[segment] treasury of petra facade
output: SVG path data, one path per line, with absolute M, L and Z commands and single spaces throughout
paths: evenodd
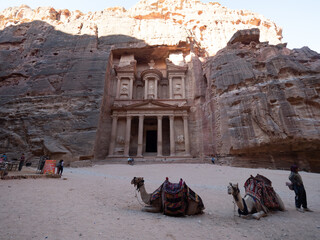
M 112 60 L 112 64 L 113 70 L 110 79 L 110 95 L 110 112 L 109 117 L 111 121 L 111 127 L 107 158 L 122 158 L 130 156 L 137 158 L 167 159 L 182 158 L 190 158 L 190 126 L 189 122 L 190 102 L 187 89 L 188 83 L 188 66 L 185 60 L 186 53 L 182 51 L 177 51 L 171 52 L 166 50 L 157 56 L 143 56 L 137 51 L 113 51 Z

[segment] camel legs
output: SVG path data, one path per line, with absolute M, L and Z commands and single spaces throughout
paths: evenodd
M 159 213 L 160 212 L 160 208 L 155 207 L 151 206 L 144 206 L 142 209 L 142 211 L 155 213 Z
M 252 217 L 256 219 L 257 220 L 258 220 L 262 217 L 265 217 L 267 214 L 263 211 L 259 211 L 259 212 L 252 214 Z
M 285 207 L 283 202 L 279 195 L 276 193 L 277 200 L 279 204 L 279 210 L 281 211 L 285 211 Z

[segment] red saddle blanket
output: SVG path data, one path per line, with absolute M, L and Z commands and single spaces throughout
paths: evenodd
M 167 180 L 155 191 L 151 194 L 151 202 L 161 198 L 162 208 L 164 214 L 174 216 L 185 215 L 187 211 L 188 205 L 188 200 L 191 199 L 198 203 L 199 209 L 203 210 L 204 206 L 202 200 L 199 195 L 198 195 L 188 187 L 186 183 L 181 179 L 179 183 L 172 183 Z
M 246 194 L 247 194 L 253 197 L 257 200 L 263 205 L 267 207 L 269 209 L 276 209 L 280 207 L 279 203 L 278 202 L 276 194 L 272 186 L 272 182 L 267 178 L 261 175 L 257 174 L 257 176 L 256 177 L 250 176 L 246 181 L 244 185 L 245 190 Z

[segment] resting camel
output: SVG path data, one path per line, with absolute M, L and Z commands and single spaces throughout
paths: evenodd
M 228 190 L 228 194 L 232 195 L 236 204 L 238 207 L 239 216 L 240 215 L 244 217 L 252 215 L 251 216 L 254 218 L 258 220 L 262 217 L 266 216 L 268 211 L 268 208 L 260 203 L 261 202 L 256 200 L 250 195 L 246 194 L 244 198 L 243 199 L 241 195 L 238 186 L 238 184 L 235 184 L 229 183 Z M 277 200 L 280 206 L 278 210 L 282 211 L 286 210 L 285 209 L 284 205 L 280 197 L 277 193 L 275 193 L 277 198 Z
M 131 182 L 136 188 L 140 193 L 142 201 L 147 205 L 142 210 L 144 211 L 157 213 L 159 212 L 163 212 L 163 209 L 162 194 L 156 199 L 152 201 L 151 200 L 152 194 L 154 193 L 147 193 L 146 189 L 145 188 L 144 181 L 143 177 L 134 177 Z M 201 213 L 204 208 L 201 198 L 198 196 L 199 201 L 194 201 L 194 200 L 188 197 L 187 198 L 187 208 L 185 214 L 186 215 L 193 215 Z M 190 188 L 189 191 L 193 191 Z

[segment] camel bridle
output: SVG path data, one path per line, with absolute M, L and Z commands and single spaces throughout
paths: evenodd
M 138 181 L 137 182 L 135 177 L 134 179 L 134 183 L 136 186 L 136 190 L 139 191 L 141 190 L 139 190 L 141 186 L 142 187 L 144 184 L 144 180 L 143 179 Z
M 240 192 L 239 188 L 232 185 L 231 186 L 232 190 L 232 194 L 236 201 L 240 200 L 238 199 L 238 195 Z

